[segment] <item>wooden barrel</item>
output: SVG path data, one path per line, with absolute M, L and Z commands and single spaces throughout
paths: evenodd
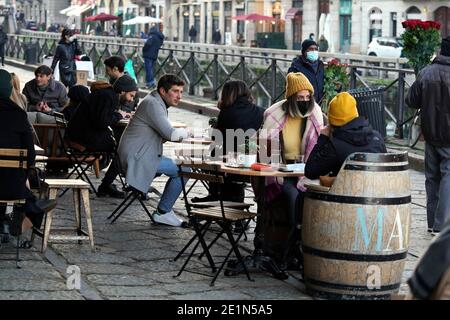
M 308 191 L 305 198 L 302 231 L 302 247 L 304 255 L 304 273 L 307 292 L 314 296 L 331 299 L 388 299 L 391 294 L 398 292 L 400 285 L 409 243 L 410 209 L 411 196 L 407 152 L 394 154 L 378 154 L 356 153 L 348 157 L 329 192 L 320 192 Z

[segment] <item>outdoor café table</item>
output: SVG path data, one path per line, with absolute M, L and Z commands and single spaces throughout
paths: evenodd
M 248 177 L 256 179 L 257 186 L 257 190 L 260 190 L 259 195 L 256 197 L 257 201 L 257 218 L 255 231 L 254 244 L 255 249 L 252 255 L 244 260 L 249 268 L 255 267 L 272 273 L 275 278 L 283 280 L 288 278 L 286 273 L 280 270 L 274 261 L 264 253 L 263 246 L 265 239 L 264 231 L 265 215 L 264 208 L 265 210 L 265 177 L 297 177 L 305 175 L 303 171 L 284 172 L 278 171 L 276 167 L 271 171 L 258 171 L 247 168 L 238 168 L 226 166 L 226 163 L 221 163 L 220 171 L 228 175 L 228 174 L 237 176 Z M 228 274 L 236 274 L 244 271 L 243 266 L 236 265 L 234 270 L 227 268 Z

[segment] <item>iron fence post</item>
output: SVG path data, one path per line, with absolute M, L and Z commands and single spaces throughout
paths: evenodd
M 404 100 L 405 80 L 405 73 L 403 72 L 399 72 L 398 85 L 398 95 L 397 93 L 398 99 L 398 104 L 397 102 L 398 107 L 397 124 L 399 124 L 403 123 L 404 115 L 404 105 L 405 101 Z M 399 138 L 403 140 L 403 126 L 398 127 L 399 133 Z
M 350 67 L 350 89 L 355 89 L 356 87 L 356 68 L 352 67 Z
M 272 104 L 274 103 L 277 96 L 276 93 L 276 63 L 277 63 L 276 59 L 272 59 L 271 68 L 271 100 Z
M 245 57 L 241 56 L 240 58 L 241 68 L 242 81 L 246 82 L 246 78 L 245 61 Z
M 219 69 L 218 58 L 218 54 L 214 54 L 213 70 L 213 96 L 214 100 L 218 100 L 218 95 L 217 91 L 219 82 Z
M 190 79 L 189 93 L 190 95 L 194 95 L 194 90 L 196 78 L 195 71 L 195 53 L 191 51 L 189 60 L 190 60 Z

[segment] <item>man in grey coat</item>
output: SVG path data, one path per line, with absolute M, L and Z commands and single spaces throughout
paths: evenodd
M 178 105 L 182 95 L 184 83 L 180 78 L 171 74 L 166 74 L 158 81 L 157 90 L 148 95 L 139 105 L 123 134 L 119 144 L 118 151 L 122 167 L 126 175 L 126 183 L 141 192 L 147 193 L 156 174 L 163 174 L 169 177 L 157 208 L 153 214 L 154 222 L 179 227 L 187 224 L 176 216 L 172 209 L 182 190 L 181 179 L 178 175 L 178 169 L 174 160 L 163 156 L 163 142 L 168 141 L 180 141 L 188 136 L 188 132 L 184 129 L 174 129 L 169 121 L 167 108 Z

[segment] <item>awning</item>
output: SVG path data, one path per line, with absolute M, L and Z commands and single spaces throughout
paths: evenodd
M 302 13 L 302 9 L 300 8 L 291 8 L 286 12 L 285 19 L 286 20 L 294 19 L 295 15 L 298 13 Z
M 79 6 L 77 5 L 72 5 L 64 9 L 59 11 L 59 13 L 64 15 L 68 12 L 77 8 Z
M 92 9 L 93 7 L 93 5 L 89 4 L 83 4 L 85 5 L 80 5 L 76 8 L 72 10 L 65 14 L 68 16 L 80 16 L 85 12 Z
M 86 4 L 82 5 L 73 5 L 67 8 L 60 11 L 60 14 L 64 14 L 67 16 L 81 16 L 81 14 L 93 8 L 93 5 L 91 4 Z

